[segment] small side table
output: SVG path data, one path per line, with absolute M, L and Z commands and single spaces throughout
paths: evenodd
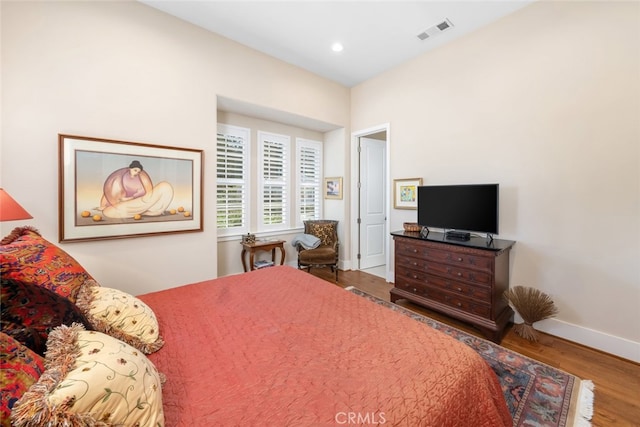
M 241 258 L 244 271 L 254 270 L 254 256 L 256 251 L 267 251 L 271 250 L 272 260 L 275 264 L 275 256 L 276 248 L 280 249 L 281 258 L 280 265 L 284 264 L 285 257 L 284 240 L 275 240 L 273 241 L 257 241 L 253 243 L 240 242 L 243 247 L 241 254 Z M 246 252 L 249 251 L 249 265 L 250 269 L 247 268 L 246 261 Z

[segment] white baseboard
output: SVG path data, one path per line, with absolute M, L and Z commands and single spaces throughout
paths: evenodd
M 537 330 L 608 353 L 640 364 L 640 343 L 570 323 L 557 319 L 548 319 L 543 321 L 537 322 L 534 326 Z M 516 323 L 522 322 L 522 319 L 516 314 L 515 319 Z
M 535 328 L 540 331 L 592 348 L 638 363 L 640 363 L 640 343 L 581 326 L 573 324 L 554 318 L 535 323 Z M 387 281 L 393 284 L 394 278 L 394 271 L 390 270 L 388 273 Z M 517 313 L 515 317 L 516 324 L 523 321 Z

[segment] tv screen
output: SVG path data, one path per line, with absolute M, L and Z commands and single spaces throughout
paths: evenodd
M 418 194 L 417 207 L 419 224 L 428 228 L 437 228 L 470 231 L 493 234 L 498 234 L 499 188 L 499 184 L 473 184 L 469 185 L 446 185 L 422 186 L 418 187 Z

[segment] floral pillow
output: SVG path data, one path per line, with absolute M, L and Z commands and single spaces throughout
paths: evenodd
M 123 341 L 147 354 L 157 351 L 165 344 L 159 332 L 159 325 L 154 312 L 149 306 L 137 298 L 117 289 L 102 287 L 92 280 L 88 280 L 84 285 L 78 295 L 77 305 L 87 317 L 93 328 Z
M 14 406 L 11 415 L 12 425 L 16 427 L 55 425 L 102 425 L 106 426 L 115 425 L 146 427 L 160 427 L 164 425 L 161 384 L 162 376 L 144 354 L 127 344 L 100 332 L 86 331 L 78 324 L 71 327 L 60 326 L 49 334 L 48 351 L 45 360 L 46 370 L 35 385 L 31 387 Z
M 44 365 L 44 359 L 11 337 L 4 333 L 0 332 L 0 368 L 1 372 L 0 379 L 0 425 L 3 427 L 9 427 L 11 410 L 16 402 L 32 385 L 36 383 L 45 370 Z
M 77 306 L 65 298 L 43 287 L 3 277 L 0 280 L 2 305 L 0 319 L 2 331 L 28 347 L 39 355 L 44 356 L 49 331 L 62 324 L 70 325 L 74 323 L 81 323 L 88 329 L 93 329 L 87 319 Z
M 325 223 L 307 223 L 308 233 L 317 236 L 321 241 L 321 245 L 333 245 L 335 238 L 336 228 L 336 224 L 332 222 Z
M 38 231 L 31 227 L 20 227 L 14 229 L 10 234 L 0 241 L 0 270 L 2 277 L 40 285 L 54 292 L 75 302 L 79 289 L 85 281 L 92 278 L 76 260 L 60 248 L 41 237 Z

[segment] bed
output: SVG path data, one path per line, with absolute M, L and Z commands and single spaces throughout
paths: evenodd
M 241 425 L 306 426 L 350 424 L 381 424 L 415 426 L 499 426 L 512 424 L 496 375 L 474 351 L 443 334 L 311 275 L 287 266 L 278 266 L 139 296 L 156 312 L 165 341 L 164 347 L 148 357 L 167 378 L 163 388 L 163 401 L 167 426 Z
M 96 425 L 117 425 L 116 418 L 122 415 L 126 425 L 155 426 L 294 426 L 367 425 L 496 427 L 513 425 L 497 378 L 486 362 L 469 347 L 425 325 L 290 266 L 277 266 L 132 297 L 102 287 L 69 256 L 61 263 L 57 248 L 30 232 L 2 247 L 4 276 L 14 278 L 28 269 L 15 266 L 28 260 L 24 247 L 16 249 L 11 245 L 37 239 L 39 251 L 53 246 L 66 288 L 52 283 L 54 279 L 35 288 L 47 287 L 69 304 L 68 311 L 81 306 L 79 317 L 69 317 L 50 333 L 43 361 L 16 343 L 20 357 L 28 354 L 35 384 L 17 402 L 5 399 L 6 384 L 3 384 L 3 403 L 14 404 L 11 415 L 17 426 L 71 423 L 100 420 Z M 110 308 L 98 316 L 89 312 L 83 299 L 99 291 L 107 293 L 112 308 L 114 301 L 136 308 L 136 314 Z M 105 325 L 107 311 L 133 319 L 152 319 L 151 327 L 143 326 L 143 321 L 133 320 L 138 332 L 127 334 Z M 79 409 L 85 400 L 109 404 L 127 395 L 129 407 Z M 73 369 L 86 376 L 59 383 L 57 363 L 62 363 L 65 374 Z M 72 385 L 83 384 L 81 391 L 66 398 L 50 398 L 59 389 L 69 389 Z M 130 381 L 119 395 L 109 382 L 119 378 Z M 103 356 L 106 348 L 113 348 L 114 361 L 86 359 Z M 3 303 L 20 299 L 5 293 L 6 284 L 3 276 Z M 87 378 L 95 367 L 109 368 L 104 373 Z M 79 354 L 76 362 L 69 362 L 68 353 Z M 68 286 L 71 276 L 83 285 Z M 133 411 L 140 414 L 134 423 L 129 416 Z M 50 298 L 44 306 L 51 307 Z

